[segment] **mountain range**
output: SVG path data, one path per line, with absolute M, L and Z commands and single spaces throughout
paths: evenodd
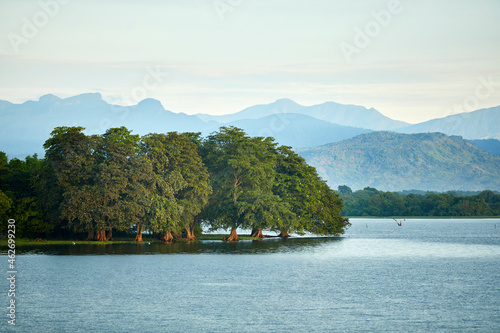
M 238 120 L 247 119 L 257 119 L 273 115 L 296 114 L 305 115 L 334 124 L 373 130 L 389 130 L 406 127 L 408 123 L 391 119 L 385 116 L 373 108 L 368 109 L 362 106 L 351 105 L 347 105 L 331 102 L 310 106 L 303 106 L 289 99 L 280 99 L 272 103 L 252 106 L 233 114 L 217 116 L 201 114 L 197 116 L 204 120 L 213 120 L 222 123 L 230 123 Z
M 272 103 L 252 106 L 238 112 L 219 116 L 204 114 L 189 115 L 166 110 L 158 100 L 146 99 L 133 106 L 123 106 L 107 103 L 99 93 L 87 93 L 63 99 L 50 94 L 40 97 L 38 101 L 29 101 L 19 104 L 0 100 L 0 151 L 4 151 L 10 158 L 21 158 L 36 153 L 40 156 L 44 155 L 42 145 L 56 126 L 83 126 L 87 134 L 99 134 L 112 127 L 126 126 L 136 134 L 195 131 L 207 135 L 222 126 L 236 126 L 244 129 L 251 136 L 272 136 L 281 144 L 291 146 L 305 156 L 308 162 L 319 167 L 324 177 L 328 178 L 330 184 L 337 184 L 334 171 L 337 164 L 318 164 L 316 153 L 337 147 L 348 149 L 348 141 L 339 146 L 333 144 L 361 136 L 368 147 L 388 144 L 377 136 L 377 131 L 389 131 L 401 133 L 402 136 L 395 136 L 392 142 L 400 140 L 402 145 L 409 142 L 403 134 L 434 132 L 439 132 L 449 135 L 459 135 L 493 154 L 497 153 L 500 146 L 500 106 L 431 120 L 417 124 L 410 124 L 389 118 L 373 108 L 329 102 L 311 106 L 303 106 L 289 99 L 280 99 Z M 377 159 L 365 164 L 366 170 L 359 165 L 352 173 L 363 173 L 367 178 L 371 171 L 368 166 L 385 165 L 384 170 L 378 169 L 388 181 L 390 173 L 396 172 L 383 162 L 383 157 L 380 152 Z M 415 175 L 414 182 L 390 181 L 405 190 L 412 184 L 417 184 Z M 429 167 L 443 162 L 435 156 L 431 159 L 422 155 Z M 369 185 L 353 180 L 354 184 L 345 183 L 355 188 Z M 366 179 L 371 185 L 378 184 L 380 188 L 384 189 L 383 183 Z M 423 154 L 425 150 L 415 150 L 414 155 Z M 448 163 L 461 163 L 459 159 L 451 159 Z M 441 141 L 451 144 L 456 138 L 450 141 Z M 423 182 L 427 187 L 432 184 Z
M 439 132 L 451 135 L 459 135 L 466 139 L 474 140 L 475 139 L 500 139 L 500 106 L 478 110 L 466 113 L 462 113 L 428 121 L 400 128 L 394 130 L 401 133 L 414 133 Z

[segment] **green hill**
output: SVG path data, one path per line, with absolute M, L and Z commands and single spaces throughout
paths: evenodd
M 368 186 L 387 191 L 397 191 L 410 189 L 440 191 L 459 190 L 474 190 L 478 191 L 486 189 L 500 190 L 500 156 L 494 155 L 479 148 L 475 145 L 459 136 L 449 136 L 439 133 L 403 134 L 388 132 L 374 132 L 338 142 L 318 147 L 297 149 L 298 153 L 306 159 L 308 163 L 317 168 L 320 174 L 333 189 L 340 185 L 347 185 L 354 190 L 361 189 Z

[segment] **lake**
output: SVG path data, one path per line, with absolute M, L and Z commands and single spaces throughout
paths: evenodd
M 16 327 L 7 324 L 8 280 L 3 282 L 4 306 L 0 331 L 13 332 L 336 332 L 500 332 L 500 219 L 414 219 L 403 221 L 400 227 L 391 219 L 351 219 L 352 225 L 342 238 L 314 238 L 268 239 L 261 241 L 241 241 L 235 244 L 207 241 L 188 244 L 159 244 L 75 245 L 32 247 L 18 247 L 16 289 Z M 4 247 L 1 267 L 7 277 L 8 266 L 6 252 Z

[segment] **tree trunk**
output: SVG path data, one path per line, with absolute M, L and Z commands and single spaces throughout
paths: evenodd
M 231 230 L 230 236 L 227 239 L 227 241 L 234 242 L 238 242 L 239 240 L 239 238 L 236 231 L 236 228 L 233 227 Z
M 94 236 L 94 232 L 93 230 L 89 230 L 88 232 L 88 236 L 86 240 L 87 241 L 93 241 L 95 239 Z
M 97 235 L 96 240 L 99 241 L 107 241 L 106 235 L 106 231 L 104 230 L 99 230 L 98 232 L 97 230 Z
M 111 227 L 108 231 L 106 238 L 108 238 L 105 240 L 113 241 L 112 233 L 112 229 Z
M 282 231 L 279 236 L 280 237 L 285 239 L 290 237 L 291 236 L 287 233 L 289 232 L 284 232 Z
M 199 215 L 198 215 L 194 217 L 191 223 L 187 226 L 186 225 L 187 239 L 190 240 L 196 240 L 195 232 L 195 228 L 200 224 L 200 219 Z
M 174 239 L 170 231 L 164 233 L 163 239 L 166 243 L 169 242 L 173 242 L 174 240 Z
M 139 224 L 137 224 L 137 232 L 136 236 L 135 241 L 139 242 L 143 242 L 142 234 L 144 227 L 145 226 L 141 223 Z
M 192 231 L 190 226 L 186 227 L 186 235 L 187 235 L 186 237 L 188 241 L 196 240 L 196 235 L 195 237 L 194 233 L 193 229 Z
M 266 237 L 263 234 L 263 229 L 261 228 L 257 228 L 259 229 L 252 229 L 252 232 L 251 237 L 259 238 L 261 239 Z

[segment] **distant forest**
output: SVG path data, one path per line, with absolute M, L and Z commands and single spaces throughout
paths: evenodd
M 252 229 L 252 237 L 263 237 L 263 230 L 277 231 L 284 239 L 292 233 L 311 233 L 321 235 L 341 235 L 350 222 L 340 214 L 343 206 L 340 196 L 322 181 L 315 170 L 287 146 L 278 146 L 272 138 L 250 137 L 237 127 L 224 127 L 205 138 L 198 133 L 178 133 L 134 135 L 125 127 L 111 128 L 101 135 L 85 135 L 83 127 L 56 127 L 45 144 L 45 159 L 30 155 L 24 160 L 14 159 L 8 160 L 5 153 L 0 152 L 0 218 L 5 222 L 11 218 L 16 219 L 16 237 L 73 239 L 82 238 L 99 241 L 112 240 L 113 231 L 136 233 L 136 241 L 142 241 L 143 232 L 151 233 L 167 242 L 180 238 L 194 240 L 204 227 L 231 230 L 228 241 L 238 241 L 237 228 Z M 0 232 L 5 234 L 8 224 L 2 222 Z
M 500 216 L 500 194 L 488 190 L 475 194 L 460 192 L 436 193 L 432 192 L 416 191 L 414 193 L 405 191 L 401 193 L 393 192 L 385 192 L 369 187 L 354 192 L 346 185 L 337 187 L 344 204 L 344 209 L 342 213 L 347 216 L 458 216 Z

